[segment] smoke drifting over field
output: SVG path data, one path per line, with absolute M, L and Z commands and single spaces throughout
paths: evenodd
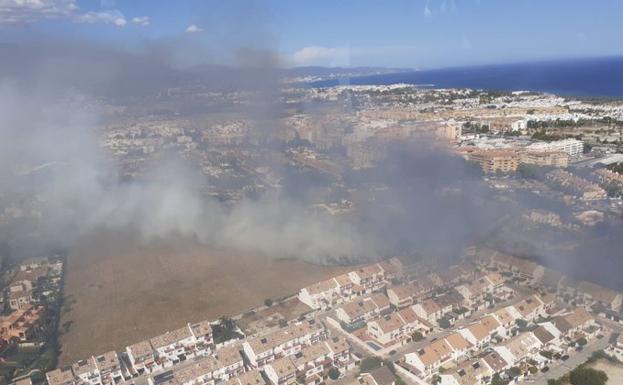
M 255 129 L 268 136 L 279 122 L 273 117 L 284 113 L 276 100 L 279 92 L 276 62 L 271 54 L 237 49 L 239 60 L 237 68 L 213 67 L 208 70 L 180 70 L 151 52 L 143 55 L 125 53 L 106 48 L 55 42 L 42 51 L 40 45 L 4 46 L 5 52 L 12 52 L 14 60 L 4 63 L 0 80 L 0 138 L 0 194 L 4 200 L 25 192 L 35 195 L 35 210 L 42 210 L 37 224 L 16 219 L 1 236 L 15 254 L 29 255 L 57 248 L 69 248 L 79 237 L 106 229 L 135 233 L 139 240 L 146 242 L 174 237 L 192 238 L 209 245 L 261 253 L 276 257 L 297 257 L 320 262 L 378 258 L 389 255 L 419 251 L 457 250 L 490 230 L 483 224 L 491 222 L 493 211 L 484 208 L 487 192 L 476 173 L 462 161 L 440 150 L 431 150 L 427 143 L 396 146 L 386 161 L 364 174 L 345 176 L 352 185 L 364 189 L 375 182 L 388 187 L 358 201 L 357 214 L 343 217 L 308 213 L 310 201 L 293 180 L 283 179 L 285 185 L 280 194 L 268 193 L 258 199 L 245 199 L 228 209 L 199 193 L 205 178 L 191 165 L 173 154 L 155 161 L 142 178 L 128 182 L 122 180 L 117 164 L 101 146 L 95 128 L 103 119 L 94 103 L 101 97 L 129 100 L 153 94 L 169 85 L 198 79 L 215 89 L 252 89 L 258 96 L 253 106 L 239 109 L 240 116 L 256 119 Z

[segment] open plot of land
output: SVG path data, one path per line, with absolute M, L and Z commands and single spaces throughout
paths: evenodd
M 295 260 L 279 260 L 263 257 L 233 253 L 180 242 L 146 246 L 101 237 L 80 242 L 68 258 L 65 288 L 66 305 L 61 317 L 61 351 L 60 364 L 67 364 L 95 353 L 122 348 L 127 344 L 139 341 L 182 326 L 187 322 L 218 318 L 224 315 L 234 315 L 253 307 L 261 305 L 266 298 L 277 298 L 298 292 L 299 288 L 348 270 L 346 267 L 326 267 Z
M 237 323 L 247 335 L 254 334 L 263 329 L 277 326 L 281 320 L 290 321 L 298 318 L 312 311 L 310 307 L 301 302 L 298 298 L 294 297 L 279 303 L 274 304 L 270 307 L 258 311 L 248 312 L 244 314 L 237 322 Z
M 610 362 L 602 359 L 592 364 L 591 367 L 595 369 L 603 371 L 607 374 L 608 378 L 607 384 L 610 385 L 610 384 L 615 385 L 623 384 L 623 364 L 619 364 Z

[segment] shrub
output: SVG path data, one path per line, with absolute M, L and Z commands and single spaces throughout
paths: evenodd
M 264 302 L 265 306 L 270 307 L 273 305 L 273 300 L 269 298 L 266 298 Z
M 412 340 L 416 342 L 423 340 L 424 338 L 423 334 L 420 332 L 418 331 L 412 334 Z
M 448 329 L 452 326 L 451 325 L 450 321 L 446 318 L 440 318 L 438 322 L 439 326 L 444 329 Z
M 535 374 L 539 371 L 538 370 L 535 366 L 530 366 L 528 370 L 529 370 L 530 374 L 534 375 Z
M 548 351 L 540 351 L 540 355 L 546 358 L 552 360 L 554 356 L 552 352 Z
M 527 327 L 527 322 L 525 320 L 521 319 L 516 319 L 515 322 L 517 326 L 521 329 L 523 329 Z
M 522 374 L 521 369 L 515 366 L 510 368 L 509 371 L 511 377 L 516 377 Z
M 335 367 L 332 367 L 328 372 L 329 379 L 336 380 L 338 379 L 340 375 L 340 371 Z

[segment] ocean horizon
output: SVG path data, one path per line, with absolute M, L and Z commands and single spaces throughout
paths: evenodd
M 308 85 L 315 87 L 328 87 L 340 85 L 384 85 L 402 83 L 411 84 L 425 88 L 466 88 L 503 91 L 530 91 L 551 93 L 565 96 L 611 98 L 623 98 L 623 56 L 613 57 L 501 64 L 414 71 L 334 79 L 312 82 Z

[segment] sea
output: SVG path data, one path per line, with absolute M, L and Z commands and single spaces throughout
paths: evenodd
M 623 56 L 615 57 L 549 61 L 489 65 L 403 72 L 326 80 L 309 83 L 314 87 L 327 87 L 339 85 L 383 85 L 403 83 L 432 88 L 466 88 L 505 91 L 527 91 L 544 92 L 567 96 L 623 99 Z

